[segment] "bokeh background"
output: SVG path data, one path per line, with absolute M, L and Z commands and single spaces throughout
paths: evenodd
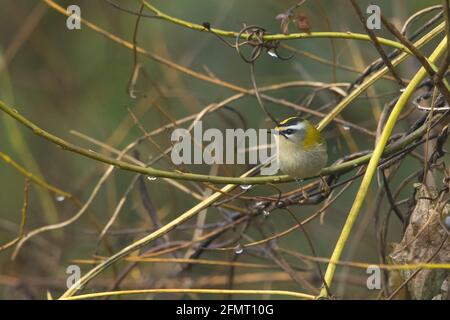
M 142 134 L 127 109 L 131 109 L 148 132 L 169 123 L 168 114 L 174 120 L 199 112 L 210 103 L 219 102 L 236 93 L 231 90 L 195 79 L 143 56 L 138 58 L 144 70 L 135 85 L 143 95 L 133 100 L 126 91 L 133 67 L 133 52 L 108 39 L 84 25 L 80 30 L 67 30 L 65 17 L 41 1 L 23 0 L 0 0 L 0 99 L 12 105 L 25 116 L 46 130 L 75 144 L 113 156 L 111 152 L 75 135 L 76 131 L 120 150 Z M 48 290 L 56 296 L 66 288 L 66 267 L 75 263 L 73 259 L 90 259 L 96 254 L 107 256 L 144 235 L 153 227 L 137 189 L 132 190 L 111 230 L 117 232 L 107 236 L 111 252 L 98 242 L 98 229 L 105 225 L 135 175 L 115 169 L 85 214 L 73 224 L 57 231 L 44 233 L 29 240 L 12 262 L 13 247 L 0 252 L 0 298 L 44 299 Z M 61 149 L 34 134 L 4 114 L 0 114 L 0 150 L 34 174 L 85 202 L 105 170 L 105 165 Z M 250 68 L 234 51 L 212 35 L 191 30 L 157 19 L 141 19 L 137 43 L 145 49 L 193 70 L 211 74 L 223 80 L 245 88 L 251 88 Z M 259 25 L 276 34 L 281 26 L 274 16 L 293 5 L 296 1 L 276 0 L 200 0 L 168 1 L 156 0 L 150 2 L 165 13 L 196 23 L 208 22 L 222 29 L 239 31 L 244 25 Z M 177 264 L 149 263 L 139 265 L 126 279 L 123 288 L 182 287 L 192 280 L 193 287 L 227 287 L 227 281 L 219 278 L 230 273 L 230 268 L 218 266 L 193 266 L 187 273 L 177 273 Z M 333 82 L 333 68 L 297 53 L 290 61 L 282 61 L 263 54 L 256 64 L 256 78 L 259 86 L 297 80 Z M 0 246 L 18 235 L 25 177 L 0 160 Z M 342 0 L 307 1 L 299 10 L 309 17 L 313 31 L 342 31 L 365 32 L 348 2 Z M 329 209 L 322 224 L 316 219 L 306 227 L 320 257 L 329 257 L 342 227 L 360 181 L 360 179 Z M 132 41 L 136 17 L 116 9 L 104 1 L 57 1 L 64 8 L 71 4 L 80 5 L 82 17 L 125 40 Z M 72 217 L 78 210 L 73 204 L 33 184 L 30 188 L 27 231 Z M 344 119 L 374 131 L 383 105 L 399 92 L 395 82 L 382 80 L 341 114 Z M 375 187 L 368 196 L 343 258 L 351 261 L 378 262 L 373 222 L 376 206 Z M 145 183 L 161 222 L 165 224 L 199 202 L 158 178 Z M 334 123 L 324 131 L 329 143 L 330 163 L 351 152 L 373 148 L 374 140 L 350 129 L 345 137 Z M 379 56 L 370 43 L 336 39 L 333 43 L 338 63 L 361 71 Z M 334 291 L 341 298 L 375 298 L 379 292 L 367 290 L 365 269 L 340 268 Z M 267 288 L 298 291 L 298 285 L 288 278 L 247 281 L 252 273 L 261 274 L 267 270 L 236 268 L 234 289 Z M 376 2 L 395 25 L 401 26 L 410 14 L 440 1 L 385 0 Z M 271 122 L 261 111 L 253 95 L 230 104 L 245 118 L 248 128 L 271 128 Z M 330 39 L 306 39 L 286 42 L 290 46 L 331 61 L 332 51 Z M 258 219 L 268 235 L 285 229 L 296 223 L 285 211 L 279 210 Z M 236 114 L 223 110 L 205 117 L 204 125 L 221 129 L 241 127 Z M 297 231 L 278 240 L 277 244 L 286 249 L 311 254 L 305 238 Z M 272 92 L 273 96 L 301 104 L 312 89 L 291 88 Z M 92 288 L 107 288 L 126 264 L 122 262 L 98 278 Z M 407 158 L 393 181 L 397 184 L 421 164 Z M 137 149 L 143 161 L 160 153 L 149 141 L 143 141 Z M 267 107 L 279 120 L 296 113 L 292 109 L 266 102 Z M 234 252 L 209 250 L 201 256 L 205 259 L 233 260 Z M 417 71 L 418 64 L 410 59 L 398 68 L 403 77 L 408 78 Z M 319 93 L 310 106 L 318 109 L 336 98 L 328 93 Z M 402 233 L 401 225 L 393 218 L 389 231 L 389 241 L 400 241 Z M 192 229 L 182 228 L 170 232 L 171 239 L 180 241 L 192 238 Z M 336 68 L 337 82 L 353 82 L 359 74 Z M 318 209 L 313 206 L 295 206 L 291 208 L 302 220 Z M 241 167 L 220 166 L 218 175 L 238 175 L 246 169 Z M 224 214 L 212 207 L 207 214 L 207 224 L 224 220 Z M 263 237 L 251 226 L 239 242 L 246 243 Z M 170 146 L 169 133 L 165 130 L 154 138 L 164 149 Z M 262 259 L 244 251 L 237 261 L 261 263 Z M 272 194 L 274 189 L 255 186 L 248 195 Z M 239 238 L 241 228 L 225 233 L 220 242 Z M 117 1 L 129 10 L 139 10 L 139 1 Z M 210 174 L 211 166 L 189 166 L 190 171 Z M 154 164 L 157 168 L 174 169 L 169 162 L 163 159 Z M 204 185 L 182 182 L 186 187 L 198 191 L 206 190 Z M 197 298 L 184 295 L 157 295 L 156 298 Z M 410 126 L 408 119 L 399 124 L 395 130 L 401 131 Z M 428 54 L 438 41 L 431 41 L 422 51 Z M 294 189 L 297 184 L 285 184 L 280 187 L 285 191 Z M 411 196 L 413 186 L 404 189 L 404 197 Z M 92 268 L 92 264 L 79 264 L 84 272 Z M 285 257 L 293 266 L 300 263 L 292 257 Z M 392 38 L 384 29 L 376 35 Z M 370 1 L 359 1 L 361 8 L 366 8 Z M 384 202 L 378 210 L 385 212 L 388 206 Z M 279 269 L 268 272 L 273 275 L 284 273 Z M 426 20 L 418 20 L 413 29 Z M 202 294 L 201 298 L 217 297 Z M 249 203 L 236 201 L 244 207 Z M 381 97 L 367 99 L 368 95 Z M 280 48 L 285 55 L 291 54 Z

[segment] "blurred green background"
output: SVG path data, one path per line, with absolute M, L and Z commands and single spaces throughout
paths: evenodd
M 133 123 L 127 108 L 132 108 L 146 130 L 150 131 L 170 122 L 159 109 L 176 119 L 199 112 L 210 103 L 218 102 L 234 94 L 231 90 L 195 79 L 142 56 L 138 58 L 144 70 L 136 86 L 146 94 L 147 98 L 131 99 L 127 93 L 127 86 L 133 66 L 133 53 L 83 25 L 81 30 L 67 30 L 65 17 L 40 1 L 24 0 L 0 0 L 0 7 L 0 98 L 15 107 L 25 116 L 46 130 L 75 144 L 111 155 L 109 151 L 100 148 L 70 133 L 72 129 L 120 149 L 143 134 Z M 134 174 L 116 170 L 101 189 L 86 215 L 75 223 L 57 232 L 43 233 L 25 244 L 15 261 L 11 261 L 12 248 L 0 253 L 0 298 L 44 298 L 47 288 L 57 293 L 64 289 L 67 265 L 72 264 L 71 259 L 90 258 L 96 251 L 98 232 L 90 215 L 103 227 L 111 215 Z M 247 88 L 251 87 L 249 66 L 240 59 L 235 50 L 227 47 L 213 35 L 190 30 L 158 19 L 141 19 L 137 43 L 147 50 L 198 72 L 209 73 L 225 81 Z M 45 180 L 85 201 L 105 169 L 105 165 L 63 150 L 37 136 L 4 114 L 0 114 L 0 151 L 10 156 L 34 174 L 41 175 Z M 274 0 L 189 0 L 167 1 L 158 0 L 150 2 L 164 12 L 179 18 L 198 23 L 209 21 L 213 27 L 237 31 L 244 25 L 261 25 L 271 33 L 279 33 L 279 22 L 274 17 L 293 5 L 296 1 Z M 289 61 L 282 61 L 263 54 L 256 64 L 256 78 L 259 86 L 297 80 L 333 82 L 332 68 L 299 54 Z M 17 236 L 23 199 L 24 177 L 0 160 L 0 245 Z M 299 10 L 309 17 L 313 31 L 350 31 L 365 33 L 348 2 L 341 0 L 307 1 Z M 80 5 L 82 17 L 125 40 L 132 41 L 135 17 L 114 8 L 104 1 L 57 1 L 64 8 L 71 4 Z M 317 220 L 306 226 L 320 256 L 329 257 L 355 195 L 359 180 L 328 211 L 323 225 Z M 70 218 L 77 209 L 67 201 L 61 201 L 33 184 L 30 190 L 27 230 Z M 378 262 L 373 224 L 374 197 L 369 196 L 343 258 L 353 261 Z M 376 117 L 385 103 L 392 98 L 397 89 L 395 82 L 382 80 L 368 92 L 372 95 L 388 95 L 375 99 L 358 99 L 345 110 L 343 118 L 375 131 Z M 145 182 L 162 223 L 170 221 L 198 202 L 159 179 Z M 362 70 L 379 56 L 370 43 L 334 39 L 337 63 Z M 152 227 L 137 190 L 133 190 L 112 230 Z M 380 5 L 383 14 L 400 27 L 412 13 L 440 1 L 385 0 L 372 2 Z M 374 298 L 378 293 L 369 291 L 364 286 L 365 270 L 340 268 L 339 273 L 348 275 L 347 281 L 338 281 L 336 293 L 345 298 Z M 246 97 L 230 105 L 241 112 L 250 128 L 268 128 L 272 124 L 263 115 L 254 97 Z M 331 45 L 329 39 L 305 39 L 286 42 L 291 46 L 312 53 L 326 60 L 332 61 Z M 351 151 L 348 143 L 332 123 L 325 131 L 329 143 L 330 163 Z M 239 123 L 235 115 L 225 110 L 206 117 L 204 124 L 223 130 Z M 130 280 L 146 277 L 150 287 L 156 283 L 151 281 L 168 275 L 167 265 L 157 264 L 140 268 L 142 274 L 130 274 Z M 278 210 L 266 220 L 258 218 L 270 230 L 284 230 L 295 223 L 286 212 Z M 279 246 L 310 254 L 305 238 L 297 231 L 279 240 Z M 273 96 L 301 103 L 312 89 L 293 88 L 272 92 Z M 186 276 L 193 278 L 223 273 L 223 267 L 194 266 Z M 145 233 L 124 236 L 111 236 L 110 240 L 113 253 Z M 374 140 L 350 130 L 358 150 L 372 149 Z M 419 166 L 416 160 L 407 160 L 396 175 L 397 183 Z M 138 148 L 142 160 L 160 153 L 151 143 L 144 141 Z M 292 115 L 294 111 L 278 105 L 266 103 L 269 110 L 279 119 Z M 406 79 L 419 68 L 416 62 L 409 60 L 397 68 Z M 357 73 L 337 69 L 337 82 L 351 82 L 357 78 Z M 312 108 L 319 108 L 334 98 L 325 92 L 313 100 Z M 389 235 L 390 240 L 399 241 L 402 228 L 394 218 Z M 293 290 L 299 289 L 293 281 L 273 282 L 270 288 Z M 292 209 L 302 219 L 316 210 L 313 206 L 297 206 Z M 229 259 L 230 252 L 207 252 L 202 258 Z M 172 239 L 190 239 L 192 230 L 171 232 Z M 208 211 L 208 222 L 220 220 L 224 217 L 214 207 Z M 169 133 L 157 135 L 156 141 L 165 148 L 170 146 Z M 243 168 L 226 167 L 219 170 L 220 175 L 243 173 Z M 138 10 L 138 1 L 117 1 L 129 10 Z M 251 195 L 272 194 L 273 189 L 260 187 L 252 190 Z M 236 283 L 234 288 L 264 288 L 264 283 L 242 284 Z M 259 258 L 243 254 L 238 261 L 261 262 Z M 191 171 L 209 173 L 209 166 L 191 166 Z M 163 160 L 155 165 L 159 168 L 171 169 L 170 164 Z M 247 233 L 255 240 L 262 237 L 250 228 Z M 428 54 L 437 42 L 432 41 L 422 51 Z M 405 121 L 398 126 L 398 131 L 406 128 L 412 123 Z M 385 30 L 379 30 L 376 35 L 392 38 Z M 292 190 L 296 184 L 283 185 L 282 190 Z M 362 9 L 366 8 L 370 1 L 358 1 Z M 102 246 L 97 253 L 109 255 Z M 92 265 L 82 265 L 83 272 L 89 270 Z M 405 190 L 405 196 L 411 195 L 412 187 Z M 380 210 L 387 211 L 387 205 L 383 203 Z M 198 190 L 189 183 L 184 183 L 187 187 Z M 238 269 L 237 274 L 249 271 Z

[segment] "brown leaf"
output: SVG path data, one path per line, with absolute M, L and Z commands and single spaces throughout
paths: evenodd
M 311 25 L 308 17 L 305 14 L 298 12 L 292 20 L 300 32 L 311 33 Z

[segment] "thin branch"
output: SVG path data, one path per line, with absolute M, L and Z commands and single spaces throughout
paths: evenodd
M 199 73 L 177 64 L 158 55 L 149 52 L 140 47 L 137 47 L 137 52 L 154 60 L 168 67 L 198 79 L 242 93 L 249 94 L 255 94 L 252 91 L 204 74 Z M 387 73 L 387 68 L 382 68 L 375 73 L 344 99 L 330 112 L 324 117 L 317 127 L 321 130 L 332 121 L 338 122 L 337 115 L 341 113 L 348 105 L 366 89 L 376 81 L 382 77 Z M 129 49 L 133 49 L 133 44 L 115 35 L 110 33 L 91 22 L 83 18 L 79 18 L 82 23 L 96 32 L 121 45 Z M 439 34 L 444 28 L 444 22 L 425 35 L 414 44 L 417 47 L 421 47 Z M 313 33 L 304 35 L 305 38 L 314 37 L 334 37 L 338 35 L 345 37 L 355 35 L 351 33 Z M 51 0 L 43 0 L 45 3 L 58 12 L 66 16 L 70 14 L 63 8 Z M 404 52 L 391 62 L 394 66 L 405 60 L 410 53 Z M 276 102 L 272 99 L 275 103 L 282 102 L 282 99 L 276 99 Z M 261 95 L 262 99 L 267 99 L 266 95 Z M 367 35 L 361 35 L 365 38 L 370 39 Z M 201 26 L 205 32 L 204 26 Z M 307 108 L 305 112 L 310 111 Z M 349 37 L 357 39 L 355 37 Z M 387 44 L 380 41 L 383 44 Z
M 338 240 L 330 260 L 339 260 L 349 237 L 353 226 L 358 216 L 364 200 L 368 192 L 372 179 L 376 172 L 380 160 L 385 148 L 387 142 L 390 136 L 399 116 L 415 89 L 426 76 L 426 72 L 425 68 L 421 68 L 415 75 L 395 105 L 388 119 L 378 142 L 372 155 L 363 179 Z M 446 42 L 444 39 L 436 48 L 430 57 L 430 61 L 434 62 L 445 52 Z M 330 263 L 328 266 L 325 277 L 326 282 L 331 286 L 336 268 L 336 264 Z M 320 297 L 326 297 L 327 293 L 325 289 L 320 292 Z
M 145 289 L 143 290 L 113 291 L 109 292 L 103 292 L 87 294 L 63 298 L 60 300 L 76 300 L 89 299 L 101 297 L 118 296 L 123 295 L 159 293 L 189 293 L 212 294 L 230 294 L 253 295 L 273 295 L 290 296 L 303 299 L 313 300 L 315 296 L 302 293 L 289 291 L 275 290 L 238 290 L 216 289 Z
M 387 67 L 401 88 L 403 88 L 407 85 L 405 83 L 397 73 L 394 67 L 386 54 L 380 44 L 375 34 L 367 25 L 366 20 L 355 0 L 350 0 L 353 7 L 359 17 L 361 22 L 373 43 L 375 48 L 380 55 L 384 63 Z
M 14 239 L 5 244 L 0 246 L 0 252 L 5 250 L 8 248 L 13 246 L 20 241 L 20 240 L 23 236 L 25 232 L 25 225 L 27 220 L 27 216 L 29 201 L 29 192 L 30 180 L 26 177 L 25 181 L 23 193 L 23 203 L 21 211 L 21 220 L 19 230 L 19 235 Z
M 274 117 L 266 108 L 261 98 L 257 85 L 255 77 L 255 63 L 254 61 L 250 63 L 250 72 L 251 80 L 256 97 L 259 105 L 263 111 L 272 121 L 276 126 L 278 126 L 278 122 Z
M 295 215 L 290 209 L 286 207 L 286 208 L 283 209 L 286 210 L 297 223 L 305 237 L 306 238 L 312 254 L 315 257 L 317 257 L 316 251 L 314 247 L 313 243 L 311 239 L 303 225 L 303 224 Z M 328 296 L 331 296 L 331 293 L 329 287 L 324 278 L 322 270 L 320 265 L 317 261 L 317 267 L 320 278 L 322 282 L 322 284 L 326 291 Z
M 450 31 L 449 10 L 450 2 L 449 0 L 445 0 L 444 11 L 446 26 L 447 48 L 447 52 L 446 57 L 443 64 L 442 65 L 439 69 L 436 75 L 436 82 L 441 82 L 444 76 L 447 71 L 450 61 Z
M 118 159 L 114 159 L 95 152 L 94 151 L 85 149 L 64 140 L 42 129 L 20 114 L 17 110 L 0 100 L 0 109 L 25 126 L 30 129 L 37 135 L 61 147 L 65 150 L 73 152 L 83 156 L 124 170 L 142 174 L 153 177 L 160 177 L 183 180 L 205 182 L 220 184 L 224 183 L 252 185 L 254 184 L 279 183 L 294 181 L 294 179 L 288 175 L 249 177 L 235 177 L 213 176 L 199 174 L 160 170 L 150 167 L 146 167 L 133 164 Z M 348 171 L 369 161 L 371 155 L 366 155 L 359 158 L 340 164 L 325 168 L 321 171 L 320 175 L 325 176 Z M 395 143 L 384 151 L 384 155 L 388 155 L 402 148 L 415 139 L 420 135 L 421 129 L 415 132 L 404 139 Z
M 310 33 L 292 33 L 287 35 L 281 34 L 264 35 L 261 39 L 265 41 L 288 40 L 310 38 L 337 38 L 370 41 L 369 35 L 347 32 L 312 32 Z M 146 8 L 157 16 L 172 23 L 194 30 L 204 32 L 207 30 L 203 24 L 196 24 L 177 18 L 176 18 L 164 13 L 149 3 L 148 1 L 142 0 L 142 2 L 146 7 Z M 378 38 L 379 42 L 385 45 L 407 52 L 409 51 L 405 46 L 395 41 L 383 38 Z M 239 32 L 224 30 L 215 28 L 211 28 L 207 31 L 213 32 L 223 37 L 228 37 L 235 38 L 239 36 Z M 251 35 L 242 34 L 241 37 L 246 40 L 250 39 Z M 43 0 L 47 2 L 53 2 L 50 0 Z
M 436 68 L 432 66 L 426 57 L 405 37 L 401 33 L 397 28 L 382 15 L 381 15 L 381 20 L 387 29 L 402 43 L 408 48 L 419 61 L 428 74 L 432 79 L 434 83 L 439 89 L 439 90 L 444 97 L 448 104 L 450 105 L 450 87 L 445 79 L 437 79 L 436 74 L 437 71 Z M 447 37 L 444 40 L 447 47 Z

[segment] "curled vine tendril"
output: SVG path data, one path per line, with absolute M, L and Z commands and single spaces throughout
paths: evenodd
M 285 57 L 281 55 L 278 51 L 279 45 L 280 44 L 279 40 L 264 40 L 263 38 L 267 31 L 263 28 L 255 25 L 250 25 L 252 26 L 247 26 L 240 30 L 240 31 L 236 37 L 235 44 L 235 48 L 240 56 L 244 61 L 248 63 L 252 63 L 256 61 L 260 56 L 264 48 L 269 52 L 274 52 L 277 57 L 281 60 L 289 60 L 294 56 Z M 253 48 L 251 52 L 250 57 L 246 57 L 242 52 L 241 47 L 245 45 L 249 45 Z M 245 41 L 241 41 L 244 34 L 247 34 Z

